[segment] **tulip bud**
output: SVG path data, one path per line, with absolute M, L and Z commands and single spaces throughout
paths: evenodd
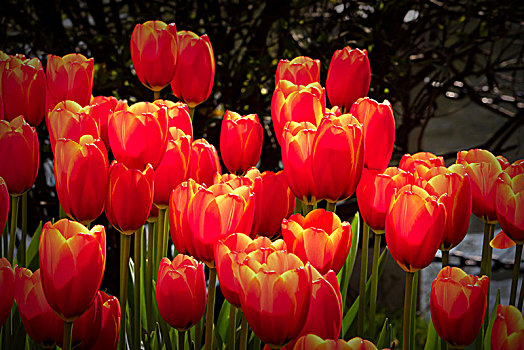
M 277 66 L 275 82 L 276 87 L 281 80 L 286 80 L 298 85 L 307 85 L 314 82 L 320 82 L 320 60 L 311 58 L 304 56 L 300 56 L 290 60 L 280 60 Z
M 193 141 L 190 158 L 190 178 L 193 178 L 197 183 L 209 186 L 213 184 L 213 178 L 216 173 L 221 173 L 221 169 L 220 162 L 216 148 L 205 139 L 199 139 L 194 141 Z

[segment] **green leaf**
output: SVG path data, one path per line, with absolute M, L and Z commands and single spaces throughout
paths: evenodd
M 390 346 L 389 340 L 391 337 L 391 335 L 387 333 L 389 333 L 391 329 L 388 327 L 389 323 L 389 319 L 386 317 L 382 328 L 377 340 L 375 342 L 378 349 L 381 349 L 386 348 Z
M 27 267 L 32 271 L 36 271 L 39 267 L 39 254 L 38 256 L 39 248 L 39 243 L 43 225 L 41 220 L 32 237 L 28 248 L 26 252 L 26 257 Z
M 225 300 L 222 304 L 221 310 L 220 310 L 217 322 L 216 321 L 215 331 L 217 334 L 217 338 L 219 338 L 222 343 L 226 343 L 228 339 L 230 312 L 231 305 Z
M 431 318 L 428 327 L 426 339 L 426 342 L 424 350 L 440 350 L 441 348 L 441 341 L 434 327 Z
M 347 291 L 349 283 L 352 273 L 356 257 L 356 253 L 358 248 L 359 232 L 359 213 L 357 212 L 351 221 L 351 225 L 353 234 L 351 246 L 348 256 L 345 263 L 343 267 L 337 276 L 339 283 L 341 287 L 341 292 L 343 304 L 343 310 L 347 309 L 346 308 L 346 303 Z
M 494 322 L 496 318 L 497 312 L 497 308 L 500 303 L 500 289 L 498 289 L 496 298 L 493 309 L 491 315 L 489 323 L 484 339 L 484 348 L 486 349 L 490 349 L 491 343 L 491 335 Z

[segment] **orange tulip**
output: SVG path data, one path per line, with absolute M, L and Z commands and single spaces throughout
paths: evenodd
M 20 195 L 27 191 L 33 186 L 38 172 L 39 160 L 39 146 L 38 137 L 35 128 L 29 125 L 21 115 L 10 122 L 4 120 L 0 120 L 0 175 L 4 180 L 11 195 Z
M 103 143 L 100 139 L 96 140 L 90 135 L 80 136 L 79 142 L 67 139 L 59 139 L 56 144 L 54 166 L 56 187 L 59 200 L 65 213 L 71 218 L 84 224 L 88 224 L 96 219 L 102 212 L 104 207 L 109 166 L 107 152 Z
M 192 178 L 198 183 L 209 186 L 213 184 L 213 179 L 216 172 L 221 173 L 221 169 L 220 162 L 216 148 L 205 139 L 199 139 L 194 141 L 193 140 L 190 159 L 190 178 Z
M 47 79 L 47 105 L 46 110 L 49 111 L 55 108 L 56 104 L 62 101 L 71 100 L 76 102 L 83 107 L 90 103 L 94 77 L 94 58 L 88 59 L 81 54 L 68 54 L 63 57 L 48 55 L 46 71 Z
M 519 174 L 512 178 L 507 173 L 503 172 L 499 176 L 496 183 L 496 188 L 495 207 L 499 223 L 503 231 L 514 241 L 519 244 L 524 244 L 524 218 L 522 214 L 524 211 L 524 173 Z
M 220 140 L 220 149 L 223 161 L 227 168 L 232 173 L 244 173 L 251 167 L 256 165 L 259 160 L 262 148 L 263 138 L 263 131 L 257 115 L 253 114 L 242 116 L 235 112 L 227 110 L 222 120 Z
M 161 21 L 148 21 L 144 23 L 136 25 L 131 35 L 131 56 L 136 73 L 141 83 L 153 91 L 159 91 L 169 84 L 174 77 L 178 56 L 177 52 L 178 42 L 177 32 L 175 23 L 167 24 Z
M 255 334 L 265 343 L 273 347 L 285 345 L 299 334 L 305 323 L 308 313 L 311 296 L 311 269 L 309 264 L 304 265 L 296 255 L 283 251 L 269 252 L 263 249 L 257 249 L 249 254 L 239 266 L 238 274 L 241 306 L 247 321 Z
M 123 234 L 132 234 L 146 222 L 151 210 L 154 190 L 153 182 L 154 174 L 153 168 L 149 165 L 142 171 L 132 168 L 128 168 L 122 163 L 113 161 L 109 169 L 108 181 L 105 204 L 105 209 L 106 217 L 113 226 Z
M 190 31 L 178 31 L 178 62 L 174 76 L 171 82 L 171 87 L 175 96 L 186 103 L 191 108 L 195 107 L 209 98 L 213 85 L 215 72 L 215 60 L 212 46 L 207 35 L 202 35 L 201 37 Z
M 185 134 L 190 136 L 191 142 L 193 141 L 193 132 L 192 121 L 189 112 L 187 104 L 180 102 L 175 103 L 171 101 L 167 100 L 157 100 L 152 102 L 159 107 L 164 107 L 167 109 L 168 123 L 168 129 L 176 128 L 184 132 Z
M 6 258 L 1 258 L 0 261 L 0 327 L 5 323 L 11 312 L 11 311 L 15 297 L 15 275 L 11 265 Z
M 106 256 L 106 239 L 105 228 L 98 224 L 90 230 L 80 223 L 63 219 L 53 224 L 49 221 L 43 226 L 39 247 L 39 260 L 43 290 L 50 307 L 65 321 L 72 321 L 83 314 L 94 301 L 101 283 L 105 268 Z
M 129 107 L 127 103 L 121 100 L 117 100 L 116 98 L 111 96 L 107 97 L 103 96 L 95 96 L 91 101 L 89 105 L 88 114 L 97 122 L 99 129 L 99 134 L 103 141 L 107 150 L 110 146 L 108 132 L 108 121 L 110 116 L 115 112 L 122 110 L 127 110 Z
M 192 257 L 181 254 L 178 254 L 171 263 L 168 258 L 163 258 L 160 264 L 156 288 L 156 299 L 160 315 L 170 326 L 179 330 L 187 330 L 197 323 L 202 317 L 206 308 L 207 295 L 206 294 L 206 284 L 203 264 L 198 262 Z
M 154 169 L 158 166 L 164 154 L 166 147 L 168 130 L 167 115 L 167 109 L 159 107 L 152 103 L 144 102 L 140 102 L 131 106 L 127 111 L 123 110 L 113 113 L 108 122 L 108 134 L 111 148 L 116 159 L 130 168 L 144 169 L 149 162 Z
M 367 51 L 358 49 L 352 49 L 348 46 L 341 50 L 337 50 L 333 55 L 330 63 L 326 82 L 326 86 L 329 100 L 333 106 L 343 107 L 345 112 L 350 110 L 352 104 L 359 98 L 365 97 L 369 90 L 371 74 Z
M 121 310 L 119 301 L 115 296 L 110 296 L 104 292 L 100 291 L 102 299 L 102 313 L 100 329 L 96 342 L 91 349 L 103 350 L 110 349 L 117 349 L 120 330 L 120 324 Z
M 357 119 L 349 114 L 345 114 L 338 117 L 331 116 L 323 118 L 319 125 L 314 139 L 312 148 L 311 161 L 313 180 L 316 186 L 316 198 L 334 202 L 345 199 L 351 196 L 354 192 L 360 179 L 364 163 L 364 139 L 361 126 Z
M 2 177 L 0 177 L 0 238 L 4 230 L 7 221 L 8 213 L 9 215 L 10 201 L 9 194 L 7 185 Z
M 437 156 L 430 152 L 419 152 L 412 155 L 408 154 L 404 154 L 399 163 L 399 168 L 406 171 L 413 173 L 416 167 L 420 165 L 424 165 L 427 169 L 440 166 L 445 166 L 444 160 L 442 156 Z
M 385 100 L 381 103 L 367 97 L 364 97 L 357 100 L 351 107 L 350 112 L 363 126 L 364 140 L 366 152 L 365 155 L 365 164 L 366 168 L 381 171 L 385 170 L 389 164 L 393 149 L 395 138 L 395 122 L 392 107 L 389 101 Z
M 497 305 L 497 315 L 493 325 L 491 336 L 491 350 L 524 350 L 524 320 L 521 311 L 513 306 Z
M 445 225 L 445 209 L 443 203 L 438 203 L 436 198 L 430 195 L 423 189 L 414 185 L 406 185 L 400 189 L 392 200 L 386 216 L 385 229 L 385 234 L 387 245 L 392 256 L 402 269 L 408 272 L 415 272 L 429 265 L 433 259 L 442 241 Z
M 314 82 L 320 82 L 320 60 L 311 58 L 304 56 L 299 56 L 290 61 L 281 59 L 277 66 L 275 82 L 275 86 L 277 86 L 280 80 L 286 80 L 298 85 L 307 85 Z
M 341 222 L 340 218 L 334 213 L 323 209 L 317 209 L 308 213 L 305 218 L 300 214 L 294 214 L 287 220 L 284 219 L 282 223 L 282 234 L 288 251 L 298 256 L 304 264 L 309 261 L 321 274 L 325 274 L 331 269 L 338 273 L 344 264 L 350 249 L 352 240 L 352 232 L 351 225 L 347 222 Z
M 350 340 L 346 341 L 342 339 L 333 340 L 331 339 L 325 340 L 313 334 L 308 334 L 300 338 L 295 345 L 294 350 L 378 350 L 374 344 L 367 340 L 362 339 L 358 337 L 353 338 Z
M 449 266 L 442 269 L 432 284 L 430 299 L 431 316 L 435 329 L 441 338 L 450 344 L 457 347 L 464 347 L 472 343 L 475 339 L 483 323 L 486 307 L 489 281 L 487 276 L 478 277 L 467 274 L 459 268 Z

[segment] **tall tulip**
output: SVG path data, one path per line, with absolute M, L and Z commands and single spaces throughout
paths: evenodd
M 524 319 L 521 311 L 513 306 L 497 305 L 497 315 L 493 324 L 491 336 L 491 350 L 524 350 Z
M 215 71 L 215 60 L 212 46 L 207 35 L 202 35 L 201 37 L 190 31 L 178 31 L 178 61 L 174 77 L 171 82 L 171 87 L 175 96 L 186 103 L 190 108 L 194 108 L 199 104 L 205 101 L 209 96 L 213 86 Z
M 159 107 L 164 107 L 167 109 L 168 121 L 168 130 L 174 127 L 184 132 L 185 134 L 190 136 L 191 142 L 193 141 L 193 129 L 191 117 L 189 113 L 188 105 L 182 102 L 174 102 L 167 100 L 157 100 L 152 102 Z
M 275 87 L 280 80 L 286 80 L 298 85 L 307 85 L 314 82 L 320 82 L 320 60 L 311 58 L 304 56 L 299 56 L 290 61 L 286 59 L 281 59 L 277 66 L 275 82 Z
M 459 268 L 449 266 L 442 269 L 432 284 L 430 298 L 431 316 L 435 329 L 441 338 L 450 344 L 456 347 L 464 347 L 472 343 L 475 339 L 483 323 L 486 309 L 486 295 L 488 292 L 489 281 L 487 276 L 478 277 L 467 274 Z M 465 329 L 463 325 L 469 325 Z
M 107 150 L 110 146 L 108 132 L 108 121 L 111 115 L 115 112 L 122 110 L 127 110 L 129 107 L 127 103 L 112 96 L 107 97 L 105 96 L 95 96 L 91 101 L 89 105 L 88 114 L 97 122 L 99 129 L 99 134 L 103 141 Z
M 221 173 L 222 172 L 218 155 L 216 148 L 205 139 L 196 139 L 192 144 L 190 160 L 190 177 L 194 179 L 198 183 L 208 186 L 213 185 L 213 178 L 216 173 Z
M 505 172 L 499 175 L 496 186 L 495 206 L 498 220 L 503 231 L 514 241 L 518 244 L 524 244 L 524 219 L 522 215 L 524 208 L 524 174 L 519 174 L 512 178 Z
M 343 111 L 349 111 L 352 105 L 358 98 L 365 97 L 369 90 L 371 74 L 368 56 L 366 50 L 352 49 L 348 46 L 341 50 L 337 50 L 333 55 L 330 63 L 326 83 L 327 93 L 332 106 L 338 106 L 345 109 Z
M 2 177 L 0 177 L 0 238 L 4 230 L 9 212 L 9 206 L 10 202 L 9 193 L 7 185 Z
M 148 21 L 144 23 L 136 25 L 131 35 L 131 56 L 136 73 L 141 83 L 153 91 L 159 91 L 169 84 L 174 76 L 177 62 L 178 52 L 177 54 L 178 42 L 177 32 L 175 23 L 167 24 L 162 21 Z
M 92 349 L 103 350 L 108 349 L 113 350 L 117 348 L 120 329 L 120 322 L 121 310 L 119 300 L 114 296 L 110 296 L 104 292 L 100 292 L 102 299 L 102 316 L 100 330 L 96 342 L 92 347 Z
M 0 327 L 5 323 L 11 312 L 11 311 L 15 297 L 15 274 L 11 265 L 6 258 L 1 258 L 0 261 Z

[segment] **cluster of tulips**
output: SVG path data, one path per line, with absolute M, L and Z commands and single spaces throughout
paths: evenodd
M 378 335 L 375 320 L 378 281 L 384 256 L 389 253 L 406 273 L 402 348 L 414 349 L 414 325 L 418 271 L 429 265 L 440 248 L 443 267 L 431 287 L 429 338 L 461 349 L 476 341 L 494 349 L 520 349 L 524 348 L 523 291 L 515 308 L 524 229 L 524 159 L 513 163 L 480 148 L 458 152 L 456 163 L 446 168 L 443 158 L 428 152 L 404 155 L 397 167 L 388 167 L 394 146 L 395 123 L 391 103 L 369 99 L 370 67 L 366 51 L 346 47 L 335 52 L 329 66 L 325 90 L 320 83 L 320 61 L 303 56 L 278 62 L 271 109 L 274 133 L 281 149 L 283 171 L 258 171 L 264 133 L 257 114 L 241 115 L 228 109 L 223 117 L 220 138 L 220 156 L 229 173 L 223 173 L 217 149 L 204 139 L 193 140 L 192 120 L 195 108 L 209 97 L 214 82 L 214 54 L 209 39 L 158 21 L 137 24 L 131 36 L 131 55 L 138 80 L 154 92 L 154 102 L 128 104 L 113 97 L 93 96 L 94 61 L 79 54 L 48 56 L 45 74 L 39 59 L 0 53 L 0 228 L 4 230 L 11 207 L 10 232 L 3 237 L 7 258 L 0 259 L 0 323 L 2 327 L 2 348 L 15 348 L 15 309 L 28 336 L 40 346 L 110 349 L 175 347 L 200 349 L 205 318 L 205 348 L 221 347 L 246 349 L 252 332 L 251 346 L 296 349 L 370 349 L 393 347 L 385 325 Z M 24 230 L 15 256 L 19 198 L 24 202 L 38 172 L 39 147 L 36 129 L 44 117 L 54 158 L 55 185 L 62 211 L 59 220 L 46 222 L 33 239 L 38 239 L 38 270 L 30 271 Z M 509 306 L 498 305 L 491 318 L 487 309 L 492 247 L 505 248 L 517 244 L 514 273 Z M 486 223 L 480 277 L 448 265 L 449 251 L 465 238 L 472 212 Z M 120 232 L 120 298 L 99 291 L 106 262 L 106 228 L 102 225 L 90 226 L 104 212 L 109 224 Z M 362 244 L 359 298 L 351 308 L 346 298 L 359 236 Z M 336 216 L 336 204 L 356 194 L 363 230 Z M 216 328 L 214 310 L 217 276 L 224 299 Z M 374 235 L 373 265 L 369 280 L 367 269 L 370 228 Z M 169 84 L 179 102 L 159 99 L 159 92 Z M 347 330 L 356 317 L 357 321 L 352 340 Z M 504 232 L 492 239 L 497 221 Z M 172 262 L 167 257 L 172 242 L 176 252 Z M 385 234 L 387 248 L 381 253 L 381 235 Z M 127 285 L 131 274 L 133 287 Z

